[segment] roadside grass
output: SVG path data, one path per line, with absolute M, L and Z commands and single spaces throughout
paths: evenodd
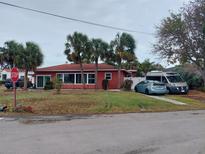
M 191 98 L 189 98 L 185 95 L 167 95 L 166 97 L 177 101 L 184 102 L 188 104 L 188 106 L 191 106 L 191 108 L 196 109 L 205 109 L 204 107 L 205 105 L 205 103 L 204 103 L 199 100 Z
M 62 90 L 61 94 L 56 94 L 56 90 L 47 91 L 41 90 L 23 91 L 17 90 L 17 103 L 26 106 L 30 106 L 34 109 L 34 114 L 43 115 L 49 115 L 72 114 L 90 114 L 113 113 L 117 113 L 140 112 L 152 112 L 173 111 L 182 110 L 201 109 L 205 109 L 205 104 L 195 100 L 189 98 L 185 98 L 180 96 L 165 96 L 183 102 L 189 104 L 185 106 L 177 105 L 166 102 L 148 97 L 142 94 L 137 93 L 133 92 L 114 92 L 98 90 L 99 91 L 91 90 Z M 5 90 L 4 88 L 0 88 L 0 104 L 5 104 L 10 107 L 12 106 L 13 102 L 13 92 Z M 6 113 L 1 113 L 0 115 L 8 114 L 9 115 L 15 114 L 17 113 L 8 112 Z

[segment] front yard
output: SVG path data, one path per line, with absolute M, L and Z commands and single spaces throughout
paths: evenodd
M 197 100 L 183 96 L 178 95 L 176 96 L 172 95 L 167 97 L 175 99 L 183 102 L 189 104 L 185 106 L 176 105 L 172 104 L 162 101 L 147 97 L 145 95 L 133 92 L 119 92 L 87 90 L 62 90 L 61 94 L 56 94 L 56 90 L 47 91 L 41 90 L 23 91 L 17 90 L 17 103 L 26 106 L 30 106 L 33 108 L 34 114 L 43 115 L 48 115 L 71 114 L 87 114 L 110 113 L 116 113 L 139 112 L 150 112 L 173 111 L 182 110 L 201 109 L 205 109 L 205 103 L 201 102 Z M 0 105 L 5 104 L 9 107 L 11 107 L 13 103 L 13 92 L 5 90 L 4 88 L 0 88 Z M 11 115 L 17 113 L 7 112 L 5 113 L 0 113 L 0 115 Z

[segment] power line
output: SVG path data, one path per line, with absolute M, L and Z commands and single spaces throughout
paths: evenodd
M 101 27 L 117 30 L 129 32 L 136 33 L 138 33 L 146 35 L 155 35 L 152 33 L 139 31 L 128 29 L 118 27 L 107 25 L 97 23 L 89 21 L 73 18 L 60 15 L 48 12 L 35 9 L 30 8 L 17 5 L 13 4 L 0 1 L 0 4 L 5 5 L 12 7 L 18 8 L 21 9 L 30 11 L 39 13 L 48 15 L 56 17 L 61 18 L 68 20 L 69 20 L 82 23 L 96 26 Z

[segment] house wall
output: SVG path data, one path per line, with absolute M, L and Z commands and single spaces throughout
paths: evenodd
M 0 72 L 0 81 L 4 80 L 3 79 L 3 75 L 6 74 L 6 79 L 11 79 L 11 72 L 9 71 L 2 70 L 4 71 Z M 34 82 L 34 78 L 33 80 L 32 75 L 35 73 L 33 72 L 28 72 L 28 77 L 30 81 L 32 81 L 33 84 Z M 23 72 L 19 72 L 19 78 L 24 77 L 25 73 Z
M 118 72 L 116 71 L 106 71 L 108 72 L 103 71 L 99 71 L 98 74 L 98 88 L 101 89 L 102 89 L 102 82 L 105 77 L 105 73 L 112 73 L 112 78 L 113 79 L 109 80 L 109 89 L 117 89 L 118 87 Z M 37 75 L 49 75 L 51 76 L 51 80 L 54 81 L 56 78 L 56 74 L 61 73 L 81 73 L 79 72 L 56 72 L 58 73 L 54 72 L 38 72 L 34 75 L 36 76 Z M 65 89 L 81 89 L 83 88 L 83 84 L 67 84 L 63 83 L 62 88 Z M 96 85 L 94 84 L 85 84 L 85 88 L 88 89 L 95 89 Z M 125 72 L 121 72 L 121 82 L 123 82 L 125 74 Z M 87 73 L 96 73 L 94 72 L 84 72 Z

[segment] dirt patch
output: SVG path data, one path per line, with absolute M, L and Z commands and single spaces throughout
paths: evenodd
M 197 100 L 201 102 L 205 103 L 205 93 L 203 92 L 198 91 L 194 90 L 192 90 L 186 95 L 182 95 L 180 96 L 185 97 Z

